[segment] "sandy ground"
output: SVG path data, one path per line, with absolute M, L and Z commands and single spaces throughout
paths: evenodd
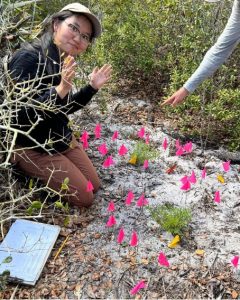
M 162 126 L 150 126 L 143 117 L 127 114 L 129 102 L 117 99 L 113 99 L 108 108 L 110 113 L 101 116 L 94 101 L 90 106 L 87 113 L 83 110 L 77 118 L 82 130 L 86 130 L 90 134 L 88 154 L 92 158 L 102 180 L 102 188 L 97 194 L 94 206 L 87 210 L 71 209 L 70 224 L 63 230 L 55 249 L 59 247 L 65 236 L 69 235 L 68 240 L 57 260 L 50 258 L 37 285 L 33 288 L 10 286 L 6 297 L 12 294 L 17 298 L 61 298 L 124 299 L 128 298 L 143 299 L 183 299 L 188 298 L 237 299 L 240 295 L 240 267 L 234 268 L 230 260 L 235 256 L 240 255 L 240 174 L 239 165 L 230 165 L 230 170 L 224 172 L 222 162 L 209 150 L 203 152 L 195 143 L 191 153 L 176 157 L 176 140 L 162 131 Z M 136 202 L 143 193 L 150 206 L 172 203 L 177 206 L 191 209 L 192 219 L 186 232 L 178 246 L 172 249 L 167 246 L 173 237 L 170 233 L 165 232 L 151 217 L 147 207 L 137 207 Z M 149 162 L 148 168 L 144 170 L 143 165 L 130 165 L 128 161 L 135 145 L 140 139 L 136 133 L 143 127 L 150 138 L 150 143 L 159 153 L 158 158 Z M 191 185 L 191 189 L 187 191 L 181 190 L 181 178 L 186 175 L 190 176 L 193 170 L 196 176 L 196 183 Z M 142 289 L 134 296 L 130 295 L 130 290 L 141 280 L 145 280 L 146 288 Z M 165 254 L 169 262 L 169 267 L 159 266 L 158 256 L 161 251 Z M 148 109 L 147 104 L 142 101 L 134 100 L 137 109 L 142 111 L 142 116 Z M 136 195 L 131 205 L 126 206 L 125 201 L 127 193 L 131 190 Z M 108 155 L 113 157 L 114 165 L 104 169 L 102 165 Z M 120 228 L 124 228 L 125 236 L 123 244 L 119 246 L 117 239 Z M 138 236 L 138 244 L 135 248 L 129 245 L 134 230 Z M 102 156 L 97 149 L 104 142 L 109 150 L 107 155 Z M 94 129 L 97 124 L 101 124 L 101 138 L 94 139 Z M 110 214 L 114 215 L 117 224 L 112 227 L 106 227 Z M 118 151 L 123 144 L 129 150 L 125 156 L 119 156 Z M 220 192 L 221 203 L 213 201 L 216 190 Z M 53 223 L 61 225 L 61 216 L 52 216 Z M 115 203 L 115 210 L 111 213 L 107 209 L 111 200 Z M 127 113 L 119 117 L 117 111 L 122 105 Z M 112 136 L 115 131 L 119 132 L 118 140 L 112 141 Z M 171 175 L 166 172 L 172 165 L 177 165 Z M 162 144 L 165 137 L 169 143 L 165 151 Z M 204 166 L 206 170 L 206 179 L 200 178 Z M 224 183 L 219 182 L 218 175 L 224 177 Z M 196 250 L 203 250 L 201 255 L 196 254 Z M 130 126 L 126 119 L 134 120 Z

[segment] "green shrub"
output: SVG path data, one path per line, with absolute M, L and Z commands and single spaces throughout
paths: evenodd
M 152 207 L 148 207 L 149 210 L 153 219 L 166 231 L 171 233 L 174 235 L 179 234 L 177 235 L 182 235 L 192 218 L 190 209 L 184 208 L 178 208 L 171 204 L 163 204 L 165 205 L 160 205 Z

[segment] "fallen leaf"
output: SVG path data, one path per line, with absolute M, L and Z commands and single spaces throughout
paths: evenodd
M 225 181 L 224 177 L 220 174 L 217 175 L 217 179 L 220 183 L 224 184 L 225 182 Z
M 205 251 L 201 249 L 197 249 L 195 252 L 196 255 L 203 256 L 205 252 Z
M 128 162 L 129 163 L 133 165 L 135 165 L 137 161 L 137 155 L 135 154 L 133 154 L 130 158 Z
M 177 166 L 177 164 L 173 164 L 175 165 L 170 166 L 166 171 L 167 174 L 171 174 L 174 173 L 175 170 Z
M 179 235 L 176 235 L 168 245 L 169 248 L 174 248 L 179 244 L 180 240 L 180 239 Z

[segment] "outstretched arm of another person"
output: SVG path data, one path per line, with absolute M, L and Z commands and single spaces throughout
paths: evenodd
M 235 0 L 233 6 L 231 15 L 223 32 L 219 37 L 217 41 L 208 51 L 204 57 L 201 63 L 197 69 L 182 87 L 177 91 L 170 97 L 163 102 L 163 105 L 168 104 L 175 106 L 176 105 L 182 103 L 188 94 L 193 92 L 203 81 L 214 73 L 218 68 L 231 54 L 235 47 L 239 43 L 240 37 L 240 0 Z

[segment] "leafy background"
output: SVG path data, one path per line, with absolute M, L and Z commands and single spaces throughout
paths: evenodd
M 122 91 L 122 87 L 129 92 L 136 93 L 143 89 L 148 90 L 149 99 L 158 106 L 161 101 L 169 96 L 185 82 L 199 64 L 207 50 L 214 42 L 223 29 L 231 12 L 232 1 L 224 0 L 214 3 L 209 3 L 202 0 L 144 0 L 140 1 L 128 0 L 110 0 L 84 1 L 80 2 L 86 5 L 101 19 L 103 27 L 103 34 L 79 61 L 83 69 L 90 72 L 95 65 L 101 65 L 107 62 L 112 64 L 114 69 L 114 77 L 110 92 L 115 93 Z M 239 78 L 239 48 L 237 48 L 226 64 L 215 73 L 214 77 L 207 80 L 188 99 L 184 104 L 174 109 L 168 107 L 164 109 L 164 117 L 171 119 L 178 130 L 191 138 L 203 138 L 213 147 L 224 145 L 233 150 L 239 149 L 240 141 L 239 133 L 240 129 L 240 123 L 238 114 L 240 101 Z M 73 1 L 48 0 L 50 1 L 40 1 L 34 4 L 35 15 L 29 21 L 34 21 L 30 37 L 39 32 L 39 24 L 47 17 Z M 29 12 L 32 16 L 33 6 L 29 5 L 27 9 L 18 8 L 18 14 Z M 132 87 L 137 85 L 137 91 Z

